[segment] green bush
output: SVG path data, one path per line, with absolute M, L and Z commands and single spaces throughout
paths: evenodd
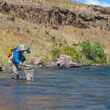
M 63 53 L 69 56 L 71 56 L 72 60 L 75 61 L 79 61 L 80 59 L 80 53 L 73 47 L 68 46 L 66 47 L 65 47 L 62 49 Z
M 55 60 L 62 54 L 63 54 L 67 55 L 71 57 L 73 61 L 79 61 L 80 59 L 80 54 L 74 47 L 66 46 L 67 47 L 57 48 L 52 49 L 51 53 L 53 61 L 54 60 Z
M 58 48 L 53 48 L 51 51 L 52 59 L 55 60 L 60 56 L 60 49 Z
M 82 55 L 83 55 L 89 60 L 93 61 L 95 63 L 106 63 L 106 54 L 104 53 L 104 49 L 100 44 L 96 42 L 85 41 L 81 43 L 80 46 Z

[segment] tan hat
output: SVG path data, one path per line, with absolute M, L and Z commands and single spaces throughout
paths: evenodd
M 19 47 L 20 50 L 25 50 L 25 46 L 22 44 L 20 44 Z

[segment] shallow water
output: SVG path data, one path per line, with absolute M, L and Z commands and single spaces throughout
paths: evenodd
M 107 67 L 88 67 L 78 68 L 66 70 L 67 69 L 59 70 L 48 70 L 46 69 L 42 70 L 38 69 L 36 70 L 34 75 L 34 79 L 31 83 L 31 81 L 16 80 L 18 81 L 9 78 L 7 74 L 7 77 L 6 75 L 1 73 L 0 82 L 0 110 L 110 110 L 110 66 L 105 66 Z

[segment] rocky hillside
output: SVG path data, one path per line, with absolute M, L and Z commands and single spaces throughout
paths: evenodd
M 105 8 L 97 6 L 92 6 L 71 4 L 68 0 L 63 0 L 64 4 L 67 4 L 67 7 L 63 6 L 62 3 L 59 2 L 60 5 L 57 6 L 58 2 L 57 0 L 53 1 L 56 3 L 54 3 L 50 0 L 46 0 L 44 4 L 42 1 L 38 0 L 29 1 L 27 2 L 24 0 L 24 2 L 21 0 L 18 2 L 15 0 L 3 0 L 1 1 L 0 2 L 0 33 L 1 33 L 0 37 L 0 41 L 1 47 L 0 46 L 1 53 L 1 57 L 5 58 L 3 57 L 4 54 L 9 47 L 13 47 L 17 44 L 20 43 L 24 43 L 30 46 L 31 45 L 33 49 L 33 56 L 40 56 L 38 55 L 46 56 L 48 53 L 53 47 L 55 42 L 59 43 L 57 44 L 65 45 L 65 41 L 68 45 L 77 45 L 82 41 L 88 40 L 92 41 L 96 41 L 101 43 L 104 47 L 107 55 L 109 60 L 110 50 L 110 44 L 109 46 L 110 40 L 110 8 Z M 51 5 L 45 5 L 50 3 L 50 1 L 54 4 Z
M 98 27 L 103 28 L 108 28 L 110 27 L 109 24 L 110 18 L 109 20 L 110 9 L 108 9 L 100 7 L 94 6 L 90 7 L 90 6 L 77 10 L 79 9 L 73 8 L 72 10 L 56 7 L 46 7 L 33 5 L 17 4 L 10 3 L 2 1 L 0 3 L 0 12 L 4 14 L 4 13 L 10 15 L 8 14 L 13 15 L 12 21 L 13 19 L 14 21 L 14 17 L 18 17 L 22 19 L 33 23 L 40 24 L 44 24 L 44 25 L 48 24 L 53 26 L 54 25 L 59 26 L 64 25 L 62 26 L 67 25 L 82 28 Z

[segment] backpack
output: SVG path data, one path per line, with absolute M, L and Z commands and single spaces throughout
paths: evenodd
M 13 49 L 11 48 L 10 47 L 7 51 L 7 58 L 10 58 L 12 55 Z

